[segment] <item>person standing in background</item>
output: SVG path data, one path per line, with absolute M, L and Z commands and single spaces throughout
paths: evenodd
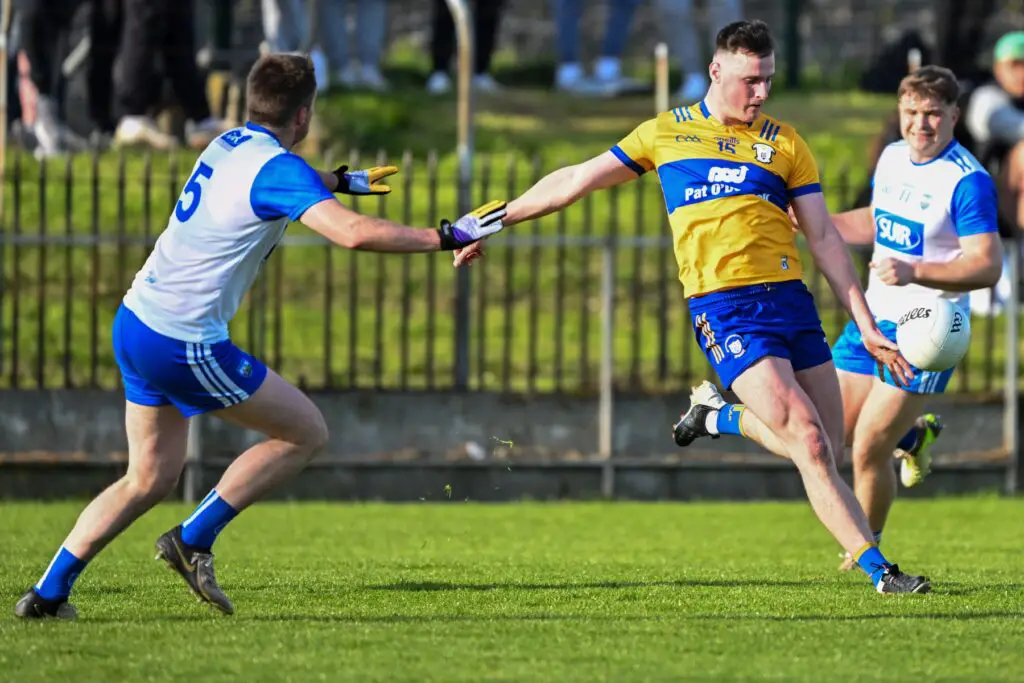
M 583 95 L 617 96 L 621 93 L 640 89 L 640 83 L 622 75 L 621 58 L 636 10 L 642 0 L 611 0 L 609 5 L 604 39 L 601 54 L 594 64 L 593 78 L 588 78 L 580 58 L 580 26 L 583 9 L 583 0 L 556 0 L 554 8 L 557 40 L 558 62 L 555 79 L 555 89 L 569 93 Z
M 175 96 L 186 117 L 186 138 L 190 147 L 202 149 L 226 129 L 224 122 L 212 117 L 204 82 L 195 61 L 194 16 L 194 0 L 123 0 L 124 20 L 114 81 L 115 110 L 120 118 L 113 138 L 116 145 L 145 144 L 157 149 L 169 149 L 178 143 L 174 137 L 160 130 L 150 114 L 159 102 L 161 79 L 156 77 L 156 59 L 159 55 Z
M 676 98 L 684 104 L 690 104 L 702 98 L 709 86 L 706 53 L 710 53 L 716 33 L 723 26 L 742 19 L 742 9 L 740 0 L 708 0 L 706 9 L 707 15 L 703 33 L 699 32 L 694 10 L 694 0 L 658 0 L 658 7 L 661 14 L 661 25 L 665 27 L 665 36 L 670 54 L 678 57 L 682 75 L 682 83 Z
M 355 10 L 355 21 L 354 32 L 350 35 L 348 30 L 347 11 L 351 3 L 347 0 L 316 0 L 318 21 L 318 43 L 324 47 L 328 63 L 339 82 L 346 88 L 364 88 L 379 92 L 388 90 L 389 86 L 380 69 L 386 34 L 386 0 L 354 0 Z M 351 43 L 356 42 L 358 63 L 351 58 Z
M 494 52 L 501 13 L 504 4 L 504 0 L 481 0 L 474 3 L 472 9 L 473 29 L 475 37 L 473 88 L 479 92 L 492 93 L 500 90 L 500 86 L 490 73 L 492 57 Z M 449 74 L 450 65 L 456 46 L 456 37 L 454 23 L 445 0 L 433 0 L 433 20 L 431 46 L 432 71 L 426 86 L 428 92 L 435 95 L 449 92 L 452 87 L 452 80 Z

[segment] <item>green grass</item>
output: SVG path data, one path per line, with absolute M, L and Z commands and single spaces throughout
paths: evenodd
M 382 256 L 294 244 L 279 249 L 231 329 L 237 343 L 267 360 L 287 378 L 310 387 L 450 387 L 453 378 L 455 277 L 448 255 Z M 599 195 L 556 216 L 519 227 L 493 243 L 488 261 L 472 271 L 471 388 L 484 390 L 592 392 L 596 387 L 600 346 L 600 247 L 508 246 L 510 237 L 569 235 L 667 237 L 657 179 L 647 176 L 638 183 Z M 117 304 L 148 251 L 142 244 L 110 242 L 97 247 L 8 247 L 0 257 L 3 284 L 0 387 L 85 385 L 92 382 L 94 363 L 99 387 L 118 386 L 108 332 Z M 457 193 L 454 100 L 424 97 L 419 89 L 404 89 L 392 95 L 336 94 L 323 98 L 319 107 L 331 159 L 365 163 L 406 158 L 391 197 L 353 203 L 357 209 L 420 225 L 435 225 L 441 216 L 454 217 Z M 65 164 L 47 165 L 45 186 L 34 160 L 9 156 L 5 195 L 8 233 L 91 235 L 95 214 L 101 235 L 137 240 L 158 235 L 194 160 L 185 153 L 176 158 L 111 155 L 96 160 L 80 157 L 71 161 L 73 189 L 69 203 L 65 195 Z M 608 148 L 652 112 L 651 98 L 581 99 L 524 89 L 479 101 L 474 201 L 515 194 L 557 164 L 580 160 Z M 677 391 L 705 374 L 707 366 L 689 328 L 673 257 L 662 247 L 624 247 L 616 256 L 616 386 L 651 392 Z M 891 98 L 853 93 L 781 93 L 773 97 L 770 113 L 797 126 L 816 153 L 833 210 L 846 206 L 865 173 L 866 148 L 892 104 Z M 967 384 L 954 383 L 958 390 L 976 391 L 1001 385 L 1001 361 L 988 369 L 984 344 L 973 345 Z M 826 287 L 821 286 L 819 300 L 830 337 L 844 324 Z M 293 225 L 288 236 L 299 241 L 312 237 L 304 227 Z M 426 161 L 431 149 L 439 152 L 435 166 Z M 147 167 L 154 179 L 146 191 Z M 21 198 L 15 215 L 15 187 Z M 996 361 L 1006 355 L 997 345 Z
M 802 503 L 700 504 L 435 504 L 407 505 L 265 504 L 247 511 L 218 540 L 218 573 L 238 612 L 232 619 L 215 615 L 191 597 L 181 580 L 151 559 L 154 537 L 188 513 L 182 505 L 162 505 L 126 533 L 89 567 L 76 586 L 78 623 L 18 623 L 11 617 L 0 618 L 0 665 L 5 680 L 24 682 L 60 680 L 432 681 L 875 680 L 1018 681 L 1024 661 L 1024 586 L 1019 561 L 1024 525 L 1006 522 L 1024 516 L 1024 501 L 993 498 L 900 501 L 886 533 L 885 549 L 907 569 L 931 574 L 936 592 L 925 596 L 878 596 L 860 573 L 837 573 L 836 547 Z M 0 507 L 0 590 L 10 604 L 43 569 L 79 510 L 77 505 L 8 504 Z

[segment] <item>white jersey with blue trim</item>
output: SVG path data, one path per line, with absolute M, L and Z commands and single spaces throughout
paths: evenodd
M 892 258 L 908 262 L 948 262 L 962 256 L 959 238 L 998 230 L 996 220 L 996 191 L 992 179 L 978 161 L 954 139 L 934 160 L 918 164 L 911 160 L 909 147 L 904 140 L 888 145 L 880 156 L 873 179 L 872 212 L 875 230 L 874 259 Z M 935 289 L 916 284 L 901 286 L 886 285 L 871 271 L 866 297 L 876 319 L 893 321 L 917 303 L 943 296 L 969 309 L 969 293 Z
M 158 333 L 188 343 L 214 343 L 228 339 L 228 326 L 267 258 L 283 236 L 289 220 L 297 220 L 310 206 L 333 197 L 318 175 L 302 158 L 287 151 L 270 131 L 252 122 L 221 135 L 201 153 L 161 236 L 124 298 L 124 304 L 145 324 Z

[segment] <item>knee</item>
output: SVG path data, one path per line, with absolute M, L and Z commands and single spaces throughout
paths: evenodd
M 811 419 L 796 421 L 789 426 L 790 441 L 800 456 L 800 460 L 812 466 L 823 466 L 834 464 L 834 455 L 830 446 L 829 439 L 823 428 Z
M 329 430 L 323 415 L 318 413 L 317 418 L 314 422 L 314 425 L 309 436 L 308 442 L 310 450 L 310 457 L 315 457 L 324 451 L 327 445 L 329 437 Z
M 148 469 L 146 470 L 129 470 L 125 478 L 126 483 L 133 499 L 155 503 L 167 497 L 177 485 L 179 473 L 175 472 Z
M 881 466 L 891 466 L 893 448 L 885 446 L 888 441 L 887 435 L 870 430 L 858 430 L 854 437 L 852 452 L 852 460 L 855 471 L 862 471 L 873 470 Z
M 329 437 L 329 430 L 322 414 L 318 410 L 308 421 L 295 440 L 299 452 L 308 459 L 314 458 L 325 450 Z

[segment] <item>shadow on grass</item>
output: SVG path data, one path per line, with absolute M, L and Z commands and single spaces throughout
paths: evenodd
M 302 623 L 401 624 L 513 622 L 591 622 L 595 623 L 636 622 L 650 623 L 707 622 L 753 622 L 778 623 L 867 622 L 884 620 L 966 621 L 1019 618 L 1019 613 L 1011 610 L 990 611 L 961 613 L 954 612 L 900 613 L 885 613 L 850 615 L 820 614 L 788 615 L 742 614 L 721 614 L 635 615 L 553 614 L 491 614 L 487 615 L 443 614 L 418 615 L 286 614 L 237 615 L 223 622 L 248 621 L 266 623 Z M 82 624 L 171 623 L 192 623 L 216 621 L 222 619 L 217 614 L 150 615 L 133 618 L 100 617 L 83 619 Z M 41 623 L 57 623 L 51 619 Z
M 958 596 L 974 595 L 994 591 L 1019 591 L 1024 590 L 1024 584 L 1020 583 L 973 584 L 954 582 L 944 582 L 935 590 L 943 595 Z
M 806 586 L 806 582 L 766 579 L 739 579 L 735 580 L 684 580 L 662 581 L 603 581 L 576 583 L 513 583 L 485 583 L 481 584 L 442 582 L 400 582 L 388 584 L 377 584 L 364 586 L 368 590 L 383 590 L 413 592 L 457 591 L 528 590 L 565 590 L 643 588 L 654 587 L 706 587 L 721 588 L 744 587 L 785 587 Z

